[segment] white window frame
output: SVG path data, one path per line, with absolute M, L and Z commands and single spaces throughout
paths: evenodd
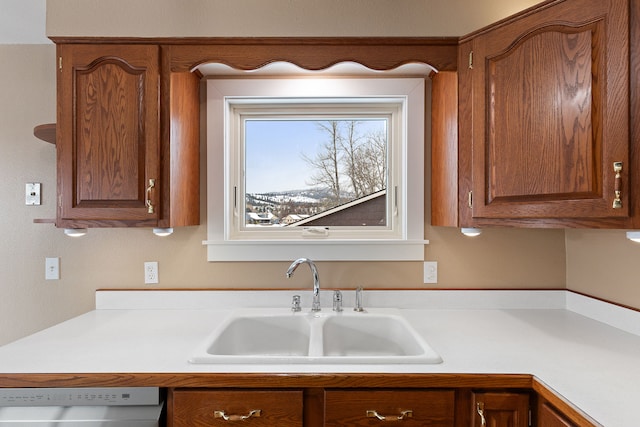
M 334 241 L 383 239 L 394 240 L 401 239 L 406 235 L 403 216 L 394 214 L 399 211 L 395 207 L 401 202 L 398 192 L 394 190 L 403 186 L 402 166 L 403 132 L 403 98 L 344 98 L 340 99 L 328 98 L 270 98 L 226 98 L 229 132 L 225 149 L 229 156 L 228 160 L 229 172 L 226 183 L 226 194 L 235 196 L 227 199 L 225 206 L 226 224 L 225 235 L 228 240 L 291 240 L 303 238 L 321 238 Z M 243 197 L 246 193 L 243 176 L 244 144 L 229 143 L 244 140 L 244 120 L 266 117 L 273 119 L 280 117 L 324 121 L 333 119 L 340 120 L 349 120 L 359 115 L 365 115 L 388 120 L 389 143 L 389 147 L 386 160 L 389 171 L 386 216 L 387 226 L 345 227 L 283 227 L 249 228 L 244 227 L 240 212 L 244 212 Z
M 303 256 L 316 260 L 412 260 L 421 261 L 424 257 L 424 209 L 424 121 L 425 83 L 423 78 L 271 78 L 267 79 L 211 79 L 207 81 L 207 207 L 208 240 L 203 243 L 208 246 L 208 261 L 286 261 Z M 264 105 L 266 101 L 288 105 L 300 99 L 315 99 L 327 105 L 340 101 L 368 100 L 374 103 L 396 104 L 401 111 L 399 115 L 404 139 L 399 152 L 393 154 L 395 171 L 400 167 L 402 173 L 388 190 L 394 193 L 389 195 L 397 205 L 399 221 L 384 232 L 360 230 L 356 233 L 342 233 L 332 230 L 328 234 L 299 232 L 283 235 L 243 232 L 233 226 L 234 213 L 233 199 L 244 192 L 237 192 L 238 180 L 238 144 L 230 142 L 240 134 L 238 112 L 256 104 Z M 386 219 L 395 221 L 393 214 Z

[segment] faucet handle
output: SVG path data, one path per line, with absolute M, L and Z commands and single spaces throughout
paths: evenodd
M 296 312 L 302 311 L 301 310 L 301 300 L 300 295 L 294 295 L 292 299 L 291 310 L 291 311 Z
M 340 290 L 335 290 L 333 296 L 333 311 L 340 312 L 343 310 L 342 307 L 342 294 Z
M 362 312 L 364 311 L 363 304 L 363 297 L 362 299 L 363 288 L 359 286 L 356 290 L 355 295 L 355 302 L 354 311 L 358 312 Z

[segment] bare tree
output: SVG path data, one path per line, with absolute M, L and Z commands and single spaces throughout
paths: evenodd
M 341 144 L 340 141 L 339 121 L 330 121 L 326 122 L 317 122 L 319 128 L 327 132 L 329 136 L 328 140 L 323 144 L 322 151 L 317 154 L 315 158 L 312 159 L 303 154 L 304 160 L 317 170 L 309 179 L 308 185 L 326 187 L 331 191 L 334 203 L 338 204 L 342 201 L 341 192 L 340 153 L 339 148 Z
M 341 146 L 343 153 L 344 172 L 348 178 L 356 198 L 362 197 L 386 188 L 386 146 L 387 141 L 386 132 L 382 131 L 374 132 L 362 137 L 358 132 L 358 126 L 362 122 L 350 121 L 345 124 L 345 137 L 341 138 Z
M 340 139 L 341 145 L 340 147 L 343 153 L 344 172 L 347 176 L 356 198 L 361 197 L 366 194 L 359 176 L 361 173 L 359 161 L 360 153 L 362 149 L 360 145 L 361 138 L 358 134 L 357 129 L 359 122 L 357 121 L 349 121 L 345 123 L 344 133 L 347 135 Z
M 342 190 L 346 189 L 352 192 L 356 199 L 386 188 L 386 177 L 387 167 L 386 162 L 387 140 L 386 131 L 380 131 L 363 136 L 358 132 L 359 126 L 362 122 L 353 120 L 347 121 L 337 121 L 317 122 L 318 127 L 327 133 L 328 137 L 314 159 L 302 154 L 303 159 L 315 170 L 307 184 L 327 188 L 331 191 L 332 197 L 331 203 L 338 204 L 343 202 Z
M 377 131 L 366 136 L 364 143 L 360 144 L 357 153 L 355 164 L 356 181 L 361 189 L 363 195 L 371 194 L 386 188 L 387 158 L 387 139 L 386 132 L 382 131 Z

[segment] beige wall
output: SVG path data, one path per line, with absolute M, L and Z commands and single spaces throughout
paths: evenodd
M 288 281 L 283 275 L 288 263 L 208 263 L 202 241 L 206 239 L 206 224 L 179 229 L 169 238 L 157 238 L 147 229 L 94 229 L 84 238 L 71 240 L 50 224 L 33 224 L 32 219 L 55 217 L 55 148 L 32 137 L 34 125 L 55 121 L 55 47 L 51 45 L 0 46 L 0 91 L 0 204 L 2 243 L 0 247 L 0 345 L 93 308 L 94 289 L 108 287 L 143 288 L 143 261 L 159 261 L 160 288 L 178 287 L 259 288 L 310 287 L 309 276 L 301 274 Z M 468 3 L 466 12 L 454 19 L 449 10 L 443 11 L 452 24 L 444 26 L 428 12 L 444 5 L 460 12 L 463 1 L 406 1 L 420 10 L 415 16 L 399 5 L 399 0 L 377 1 L 366 0 L 369 13 L 379 17 L 372 26 L 352 11 L 347 15 L 357 23 L 352 28 L 336 16 L 336 8 L 352 3 L 342 0 L 331 3 L 312 1 L 286 2 L 287 8 L 259 12 L 274 20 L 258 20 L 256 13 L 243 8 L 264 4 L 265 0 L 243 1 L 148 1 L 48 0 L 48 35 L 138 35 L 142 36 L 195 35 L 352 35 L 404 35 L 461 34 L 536 2 L 501 0 Z M 439 283 L 435 286 L 443 288 L 565 288 L 568 279 L 573 289 L 578 281 L 584 290 L 593 288 L 608 298 L 640 307 L 639 292 L 611 280 L 602 289 L 592 275 L 575 276 L 575 266 L 592 260 L 585 252 L 593 237 L 583 241 L 570 232 L 567 246 L 569 263 L 565 263 L 565 233 L 561 230 L 488 230 L 478 238 L 464 238 L 458 230 L 426 226 L 426 234 L 431 244 L 425 248 L 425 259 L 439 261 Z M 323 287 L 424 288 L 421 263 L 364 263 L 335 262 L 319 264 Z M 24 182 L 43 182 L 43 206 L 29 207 L 24 205 Z M 61 256 L 61 281 L 44 281 L 44 257 Z M 300 9 L 304 5 L 315 14 L 321 3 L 326 11 L 319 26 Z M 611 253 L 628 247 L 624 241 L 603 236 Z M 624 265 L 617 264 L 619 275 L 631 270 Z M 238 10 L 226 10 L 232 3 Z M 187 18 L 194 18 L 193 30 Z
M 284 276 L 288 262 L 262 263 L 210 263 L 206 261 L 206 250 L 202 243 L 206 238 L 206 225 L 177 229 L 173 235 L 166 238 L 154 237 L 149 229 L 92 229 L 87 236 L 79 239 L 68 238 L 51 224 L 33 224 L 33 218 L 53 218 L 55 214 L 55 148 L 31 135 L 35 125 L 55 121 L 55 47 L 51 45 L 0 46 L 0 56 L 7 65 L 0 69 L 0 88 L 3 94 L 0 106 L 0 203 L 2 217 L 0 232 L 4 237 L 0 251 L 0 344 L 7 342 L 92 309 L 95 289 L 108 287 L 143 288 L 143 262 L 159 261 L 160 288 L 210 287 L 219 288 L 257 288 L 310 287 L 309 276 L 301 273 L 288 281 Z M 471 287 L 564 287 L 564 237 L 562 231 L 511 230 L 489 230 L 477 239 L 464 238 L 456 229 L 427 228 L 427 237 L 433 243 L 426 248 L 426 259 L 439 261 L 439 286 L 444 288 Z M 320 262 L 319 266 L 323 287 L 410 288 L 424 287 L 421 262 L 382 263 Z M 24 205 L 24 182 L 43 182 L 43 204 L 37 207 Z M 61 281 L 44 281 L 44 257 L 61 257 Z M 543 276 L 534 274 L 540 264 L 545 265 Z
M 623 230 L 566 230 L 567 259 L 567 288 L 572 290 L 640 309 L 640 244 L 627 240 Z
M 457 36 L 465 34 L 540 2 L 539 0 L 294 0 L 127 0 L 47 0 L 47 34 L 63 36 L 133 36 L 148 37 L 171 36 Z

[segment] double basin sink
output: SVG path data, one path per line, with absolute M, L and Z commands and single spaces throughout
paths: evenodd
M 196 364 L 231 364 L 244 363 L 267 364 L 290 364 L 295 363 L 318 364 L 386 364 L 409 363 L 434 364 L 443 362 L 440 357 L 396 310 L 390 309 L 369 310 L 365 312 L 346 311 L 294 312 L 284 309 L 242 309 L 234 312 L 220 324 L 192 355 L 188 362 Z

